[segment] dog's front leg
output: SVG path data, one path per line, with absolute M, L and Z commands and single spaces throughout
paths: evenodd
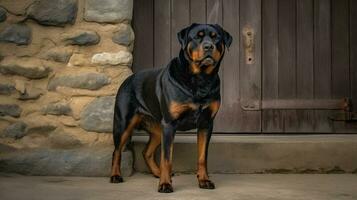
M 160 172 L 161 170 L 158 192 L 165 193 L 169 193 L 173 192 L 172 182 L 171 178 L 172 168 L 172 160 L 173 146 L 174 138 L 176 130 L 174 125 L 170 123 L 163 123 L 163 135 L 161 138 L 161 151 Z
M 213 120 L 208 120 L 208 122 L 204 123 L 199 126 L 197 134 L 198 156 L 197 175 L 199 187 L 205 189 L 214 189 L 215 187 L 214 183 L 211 181 L 209 179 L 207 171 L 207 160 L 208 148 L 212 132 L 213 126 Z

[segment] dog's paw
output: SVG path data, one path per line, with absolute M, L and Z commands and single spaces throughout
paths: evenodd
M 173 192 L 173 188 L 171 184 L 167 183 L 162 183 L 164 184 L 160 184 L 158 190 L 158 192 L 163 193 L 171 193 Z
M 110 179 L 110 183 L 119 183 L 123 182 L 123 178 L 119 175 L 113 175 L 115 176 L 111 176 Z
M 208 180 L 202 180 L 204 181 L 199 181 L 199 187 L 202 189 L 215 189 L 215 185 L 212 181 Z

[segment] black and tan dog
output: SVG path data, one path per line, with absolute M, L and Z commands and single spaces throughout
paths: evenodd
M 160 178 L 158 191 L 165 193 L 173 192 L 171 177 L 173 143 L 176 130 L 184 131 L 197 128 L 198 142 L 198 167 L 197 176 L 200 189 L 215 189 L 215 184 L 209 180 L 207 172 L 207 151 L 213 127 L 213 121 L 220 106 L 220 80 L 218 74 L 220 64 L 226 49 L 232 43 L 232 37 L 218 25 L 204 24 L 193 24 L 178 33 L 178 39 L 181 45 L 179 56 L 171 60 L 167 67 L 139 72 L 127 78 L 121 86 L 116 97 L 114 116 L 113 136 L 115 148 L 113 155 L 111 177 L 110 181 L 115 184 L 123 181 L 120 170 L 121 153 L 134 128 L 146 130 L 150 135 L 150 139 L 143 154 L 145 160 L 153 175 Z M 161 155 L 160 168 L 154 160 L 154 152 L 161 143 Z

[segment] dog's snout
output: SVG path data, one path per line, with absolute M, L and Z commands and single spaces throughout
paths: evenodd
M 206 42 L 201 45 L 203 45 L 203 49 L 206 51 L 213 50 L 214 47 L 212 43 Z

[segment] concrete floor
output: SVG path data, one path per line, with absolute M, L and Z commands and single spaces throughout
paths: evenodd
M 248 200 L 348 200 L 357 200 L 357 174 L 295 174 L 291 175 L 285 174 L 258 174 L 252 175 L 230 174 L 212 174 L 211 179 L 216 183 L 216 190 L 207 190 L 199 189 L 194 175 L 190 174 L 184 174 L 173 176 L 174 193 L 168 194 L 161 194 L 156 192 L 157 188 L 158 180 L 149 175 L 141 174 L 138 173 L 130 177 L 126 178 L 124 183 L 120 184 L 112 184 L 108 183 L 109 178 L 61 177 L 22 176 L 9 174 L 0 174 L 0 200 L 20 200 L 24 199 L 29 200 L 54 200 L 61 199 L 75 200 L 79 199 L 88 200 L 104 200 L 108 199 L 123 200 L 129 200 L 143 199 L 148 200 L 155 199 L 163 199 L 167 200 L 180 199 L 190 200 L 209 199 L 222 199 L 227 200 L 231 199 Z

